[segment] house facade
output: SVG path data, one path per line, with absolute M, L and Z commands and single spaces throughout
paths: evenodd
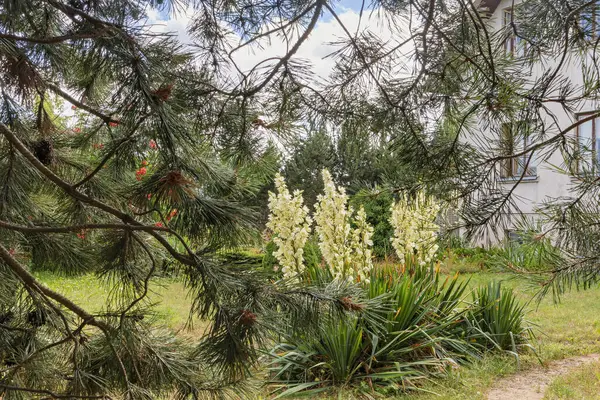
M 568 136 L 585 152 L 579 167 L 567 166 L 563 152 L 557 150 L 550 154 L 545 154 L 541 162 L 535 154 L 503 161 L 498 176 L 498 184 L 506 191 L 512 190 L 514 201 L 519 210 L 507 216 L 507 225 L 497 232 L 489 232 L 479 239 L 477 244 L 487 246 L 495 244 L 513 235 L 517 221 L 523 217 L 535 221 L 540 217 L 536 212 L 537 207 L 548 201 L 569 196 L 578 179 L 577 168 L 583 168 L 583 163 L 589 164 L 586 168 L 596 168 L 597 159 L 600 154 L 600 118 L 591 119 L 574 129 L 568 129 L 577 121 L 584 118 L 590 119 L 590 113 L 597 112 L 600 105 L 595 101 L 588 100 L 577 103 L 577 109 L 566 111 L 561 104 L 550 102 L 546 104 L 548 123 L 556 124 L 556 131 L 569 130 Z M 486 17 L 490 32 L 500 32 L 510 28 L 511 21 L 518 25 L 517 17 L 513 16 L 513 9 L 525 0 L 480 0 L 478 5 Z M 493 132 L 487 128 L 481 128 L 485 136 L 497 141 L 510 148 L 509 153 L 516 154 L 521 150 L 529 147 L 528 139 L 522 136 L 512 137 L 510 125 Z M 582 61 L 574 57 L 560 69 L 561 78 L 567 79 L 575 87 L 582 88 L 584 84 Z M 545 60 L 523 69 L 522 74 L 533 79 L 540 76 L 558 64 L 557 60 Z M 517 57 L 522 56 L 525 43 L 515 35 L 509 35 L 504 44 L 504 50 Z M 593 24 L 588 27 L 590 39 L 597 39 L 600 33 L 600 7 L 591 17 Z M 589 63 L 593 64 L 592 54 L 590 50 Z M 544 140 L 543 137 L 532 135 L 538 140 Z M 566 174 L 558 169 L 571 171 Z

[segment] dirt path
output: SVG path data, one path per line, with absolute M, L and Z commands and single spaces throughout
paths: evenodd
M 552 362 L 546 367 L 537 368 L 502 379 L 495 383 L 495 384 L 488 394 L 488 400 L 542 400 L 549 384 L 556 378 L 569 372 L 573 369 L 581 365 L 600 360 L 600 354 L 589 355 L 569 358 Z

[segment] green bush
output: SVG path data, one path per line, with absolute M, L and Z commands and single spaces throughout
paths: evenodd
M 467 355 L 473 355 L 478 352 L 464 337 L 463 311 L 459 310 L 459 305 L 467 286 L 467 282 L 459 283 L 458 278 L 442 279 L 439 273 L 431 268 L 416 267 L 410 272 L 389 267 L 374 270 L 370 282 L 364 286 L 363 298 L 347 298 L 340 300 L 350 315 L 343 318 L 332 316 L 325 321 L 317 333 L 304 332 L 289 335 L 270 351 L 271 361 L 269 367 L 272 381 L 281 397 L 291 395 L 300 391 L 317 392 L 336 386 L 351 385 L 361 390 L 373 387 L 379 391 L 400 391 L 415 386 L 418 381 L 443 373 L 448 366 L 463 361 Z
M 556 268 L 562 264 L 562 255 L 559 249 L 553 245 L 550 239 L 533 232 L 524 231 L 519 233 L 519 241 L 508 241 L 503 248 L 497 248 L 495 253 L 491 259 L 492 266 L 498 269 L 505 270 L 536 272 L 549 271 Z
M 305 265 L 309 268 L 316 268 L 321 267 L 323 262 L 322 255 L 318 242 L 317 237 L 313 235 L 308 240 L 304 247 L 304 255 Z
M 457 247 L 455 248 L 445 248 L 444 252 L 438 257 L 445 267 L 445 272 L 461 272 L 471 273 L 496 267 L 498 262 L 498 257 L 505 249 L 495 247 L 488 249 L 481 247 Z
M 340 299 L 341 304 L 349 312 L 343 317 L 333 314 L 325 318 L 317 332 L 292 332 L 281 337 L 270 353 L 269 371 L 275 393 L 281 398 L 301 392 L 306 395 L 341 386 L 349 386 L 359 391 L 375 391 L 388 394 L 418 387 L 421 380 L 442 375 L 450 368 L 488 351 L 501 350 L 516 353 L 528 346 L 530 329 L 525 326 L 523 306 L 519 304 L 510 290 L 502 289 L 498 283 L 473 291 L 473 304 L 464 301 L 467 295 L 468 281 L 461 281 L 457 275 L 445 278 L 435 268 L 415 266 L 401 267 L 389 265 L 374 269 L 369 283 L 363 286 L 361 297 Z
M 278 261 L 274 255 L 274 253 L 277 249 L 277 245 L 271 240 L 264 245 L 263 253 L 262 268 L 267 272 L 274 272 L 275 267 Z
M 525 321 L 524 305 L 519 303 L 511 288 L 502 288 L 501 283 L 493 281 L 486 286 L 480 287 L 473 291 L 473 305 L 469 312 L 468 321 L 471 339 L 490 349 L 495 348 L 501 350 L 510 351 L 517 354 L 522 346 L 530 347 L 528 341 L 533 338 L 533 330 Z
M 367 222 L 374 228 L 372 240 L 373 240 L 373 255 L 378 258 L 384 258 L 394 253 L 390 240 L 393 235 L 393 228 L 389 221 L 391 214 L 390 209 L 394 200 L 392 194 L 387 191 L 382 191 L 375 194 L 369 191 L 363 189 L 350 199 L 350 204 L 357 210 L 362 204 L 367 216 Z

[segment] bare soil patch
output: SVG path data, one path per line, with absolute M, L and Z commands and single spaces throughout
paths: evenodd
M 497 381 L 488 394 L 488 400 L 542 400 L 549 384 L 556 378 L 561 375 L 565 374 L 581 365 L 600 360 L 600 354 L 592 354 L 590 355 L 574 357 L 550 362 L 547 366 L 541 367 L 515 374 Z

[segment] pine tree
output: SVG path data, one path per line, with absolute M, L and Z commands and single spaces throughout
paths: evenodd
M 506 215 L 518 206 L 514 188 L 523 182 L 523 171 L 508 191 L 497 183 L 503 164 L 519 160 L 543 162 L 558 151 L 565 155 L 564 172 L 578 177 L 568 198 L 551 201 L 543 209 L 564 258 L 545 284 L 563 289 L 573 282 L 587 284 L 598 280 L 598 162 L 584 163 L 588 158 L 569 133 L 600 115 L 597 110 L 565 127 L 560 116 L 593 103 L 600 93 L 597 53 L 596 0 L 525 0 L 514 7 L 515 20 L 493 32 L 482 7 L 494 2 L 469 0 L 427 0 L 377 1 L 363 5 L 359 19 L 378 18 L 387 35 L 345 25 L 334 3 L 323 0 L 210 1 L 174 0 L 5 0 L 0 3 L 0 245 L 0 350 L 3 354 L 0 384 L 4 398 L 112 396 L 130 398 L 153 398 L 176 391 L 180 397 L 215 397 L 248 374 L 261 342 L 282 323 L 307 329 L 325 307 L 341 308 L 340 300 L 353 288 L 329 287 L 327 291 L 267 284 L 252 272 L 233 269 L 219 259 L 217 250 L 247 242 L 254 236 L 255 213 L 247 206 L 275 171 L 273 150 L 298 135 L 302 126 L 339 126 L 348 121 L 358 121 L 365 132 L 373 132 L 393 150 L 393 160 L 410 171 L 412 184 L 461 203 L 464 225 L 472 235 L 490 228 L 500 231 L 506 226 Z M 150 282 L 163 262 L 175 263 L 193 299 L 192 314 L 212 321 L 210 333 L 197 345 L 154 329 L 146 299 Z M 31 271 L 42 267 L 64 273 L 92 272 L 113 287 L 111 299 L 97 312 L 89 311 L 37 281 Z M 335 46 L 333 75 L 324 80 L 296 55 L 324 14 L 341 29 L 342 37 L 324 38 Z M 190 14 L 191 47 L 173 36 L 151 29 L 145 16 L 150 8 L 172 15 L 187 10 Z M 257 49 L 275 39 L 283 41 L 285 51 L 251 66 L 238 64 L 236 55 L 247 49 Z M 514 124 L 514 134 L 531 144 L 509 154 L 501 144 L 505 125 L 527 120 L 534 124 Z M 75 117 L 64 120 L 60 102 L 73 104 Z M 570 81 L 567 66 L 578 68 L 583 83 Z M 514 53 L 505 51 L 507 41 L 527 44 Z
M 174 395 L 179 398 L 209 398 L 227 395 L 245 397 L 244 380 L 257 359 L 260 343 L 280 328 L 317 326 L 319 312 L 344 309 L 341 300 L 353 289 L 341 286 L 326 289 L 297 288 L 269 283 L 256 273 L 228 265 L 219 254 L 220 249 L 251 243 L 257 235 L 255 197 L 272 180 L 277 168 L 277 151 L 264 137 L 291 132 L 292 105 L 279 103 L 277 121 L 267 124 L 259 116 L 267 110 L 251 99 L 270 84 L 227 91 L 227 78 L 218 73 L 218 48 L 222 33 L 218 21 L 244 28 L 247 13 L 227 10 L 224 4 L 187 3 L 198 12 L 191 29 L 199 45 L 194 51 L 169 34 L 153 33 L 145 17 L 149 7 L 172 13 L 183 10 L 179 2 L 124 0 L 6 0 L 0 4 L 0 75 L 2 82 L 0 113 L 0 387 L 1 398 L 106 398 L 151 399 Z M 152 282 L 166 263 L 172 265 L 184 281 L 192 301 L 190 315 L 211 321 L 208 334 L 192 342 L 163 329 L 152 319 L 153 307 L 147 298 Z M 107 285 L 111 293 L 107 302 L 90 311 L 35 279 L 34 270 L 51 270 L 61 274 L 95 273 L 99 285 Z M 301 4 L 278 5 L 284 18 L 300 13 Z M 208 62 L 201 57 L 213 51 Z

